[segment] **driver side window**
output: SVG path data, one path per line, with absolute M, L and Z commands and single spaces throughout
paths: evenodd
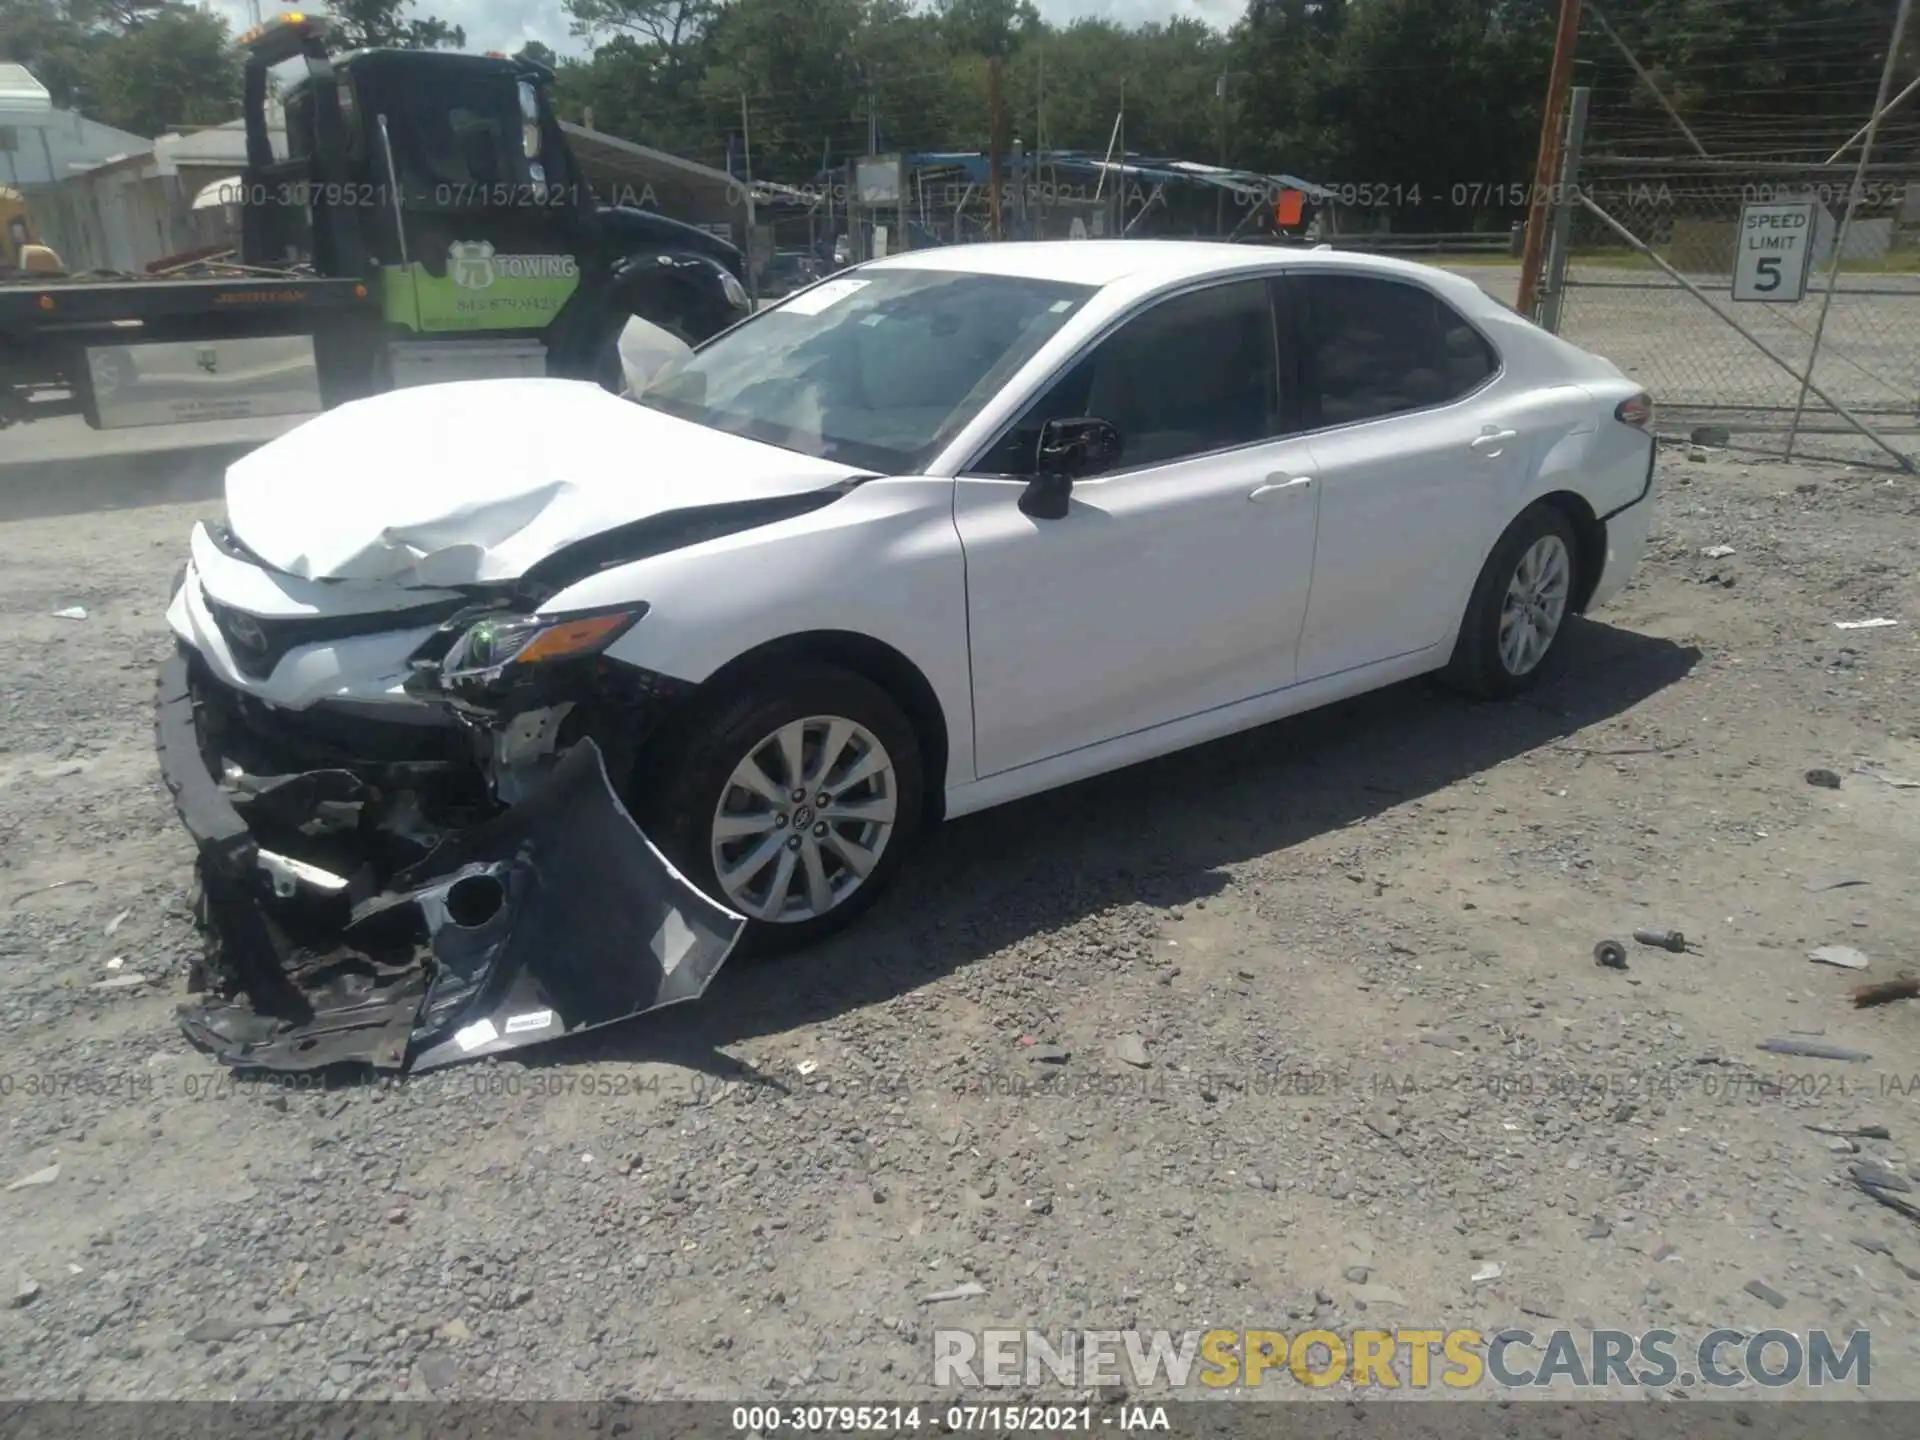
M 1047 420 L 1084 417 L 1106 420 L 1119 431 L 1122 447 L 1119 470 L 1159 465 L 1269 439 L 1281 433 L 1273 312 L 1265 279 L 1236 280 L 1161 301 L 1127 321 L 1073 366 L 984 456 L 974 473 L 1024 477 L 1032 474 L 1040 430 Z

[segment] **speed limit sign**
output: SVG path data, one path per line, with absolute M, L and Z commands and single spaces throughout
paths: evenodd
M 1816 234 L 1816 205 L 1815 201 L 1748 204 L 1741 209 L 1732 290 L 1732 300 L 1771 303 L 1795 303 L 1804 298 Z

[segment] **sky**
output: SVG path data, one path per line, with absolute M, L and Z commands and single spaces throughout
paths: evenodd
M 435 15 L 465 28 L 469 50 L 513 52 L 529 40 L 540 40 L 562 55 L 585 53 L 584 43 L 570 36 L 566 12 L 555 0 L 415 0 L 413 14 Z M 1050 21 L 1063 24 L 1079 18 L 1107 18 L 1127 25 L 1182 16 L 1199 19 L 1224 29 L 1244 10 L 1245 0 L 1036 0 L 1039 10 Z M 213 0 L 212 8 L 228 17 L 238 32 L 252 23 L 244 0 Z M 260 13 L 266 17 L 294 6 L 261 0 Z M 314 8 L 324 14 L 324 0 L 318 0 Z

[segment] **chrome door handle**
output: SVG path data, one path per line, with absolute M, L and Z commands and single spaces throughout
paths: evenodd
M 1518 436 L 1516 431 L 1511 429 L 1487 430 L 1470 443 L 1476 451 L 1494 456 L 1498 455 L 1505 444 Z
M 1283 477 L 1275 476 L 1253 489 L 1248 496 L 1250 501 L 1262 501 L 1282 493 L 1311 489 L 1314 480 L 1308 476 Z

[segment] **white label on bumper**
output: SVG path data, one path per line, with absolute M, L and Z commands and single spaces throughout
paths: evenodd
M 455 1033 L 454 1038 L 463 1051 L 471 1051 L 499 1038 L 499 1033 L 491 1020 L 483 1019 Z
M 541 1010 L 508 1017 L 503 1032 L 508 1035 L 547 1029 L 554 1023 L 554 1012 L 550 1010 Z
M 653 938 L 652 947 L 666 975 L 671 976 L 693 946 L 696 936 L 677 911 L 670 911 L 660 929 Z

